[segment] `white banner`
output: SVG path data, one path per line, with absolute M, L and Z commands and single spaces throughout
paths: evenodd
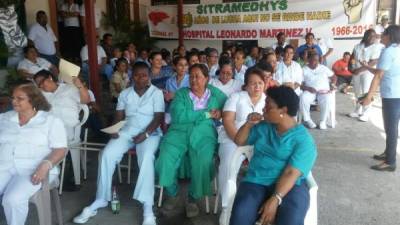
M 184 15 L 184 39 L 223 40 L 253 40 L 270 38 L 274 38 L 278 32 L 284 32 L 288 38 L 292 39 L 301 38 L 308 32 L 312 32 L 321 37 L 333 37 L 340 38 L 359 37 L 363 35 L 364 31 L 370 28 L 375 24 L 376 12 L 376 0 L 329 0 L 325 1 L 317 0 L 298 0 L 264 1 L 205 4 L 191 5 L 184 5 L 183 13 Z M 150 33 L 152 37 L 175 39 L 178 38 L 177 17 L 177 6 L 154 6 L 148 7 L 147 14 Z

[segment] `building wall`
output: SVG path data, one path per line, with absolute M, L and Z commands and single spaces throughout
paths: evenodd
M 41 10 L 45 11 L 47 15 L 50 15 L 50 11 L 49 4 L 48 0 L 27 0 L 29 1 L 25 1 L 26 16 L 27 22 L 28 27 L 29 27 L 33 24 L 36 23 L 36 12 L 40 10 Z M 51 24 L 51 22 L 49 19 L 49 24 Z

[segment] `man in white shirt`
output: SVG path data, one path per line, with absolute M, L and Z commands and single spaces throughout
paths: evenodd
M 82 32 L 81 32 L 79 19 L 80 13 L 80 9 L 78 4 L 74 3 L 74 0 L 69 0 L 61 6 L 61 14 L 64 21 L 64 35 L 63 40 L 64 48 L 63 54 L 65 57 L 75 59 L 79 57 L 79 52 L 82 45 Z
M 108 78 L 112 77 L 113 70 L 112 66 L 109 64 L 107 64 L 107 58 L 106 54 L 104 50 L 99 44 L 99 38 L 97 35 L 97 58 L 98 66 L 100 69 L 100 74 L 104 75 Z M 88 59 L 89 59 L 88 50 L 88 46 L 87 44 L 80 50 L 80 55 L 82 63 L 82 73 L 83 73 L 85 77 L 83 78 L 88 81 L 89 68 Z
M 322 52 L 321 63 L 326 66 L 327 64 L 327 60 L 328 56 L 332 54 L 334 49 L 333 46 L 332 39 L 330 38 L 323 38 L 319 37 L 321 38 L 317 38 L 317 43 L 320 48 Z
M 334 84 L 336 83 L 336 77 L 334 76 L 334 72 L 325 66 L 319 63 L 319 56 L 315 53 L 311 53 L 308 57 L 308 63 L 303 69 L 304 80 L 302 86 L 303 92 L 300 97 L 300 113 L 302 113 L 305 124 L 310 128 L 315 128 L 316 125 L 311 118 L 310 113 L 310 107 L 313 102 L 317 100 L 320 107 L 321 113 L 319 127 L 321 129 L 328 129 L 326 124 L 330 110 L 331 98 L 331 83 Z
M 375 31 L 378 36 L 379 34 L 379 38 L 380 40 L 380 36 L 389 25 L 389 23 L 388 16 L 384 15 L 381 18 L 381 23 L 376 25 L 375 27 Z
M 58 65 L 59 60 L 56 54 L 57 53 L 56 48 L 57 39 L 53 31 L 47 22 L 47 14 L 43 11 L 38 11 L 36 14 L 36 19 L 37 23 L 34 24 L 31 28 L 28 36 L 28 40 L 30 45 L 34 45 L 38 51 L 40 55 L 40 57 L 44 58 L 50 62 L 54 65 Z
M 279 32 L 276 37 L 277 41 L 276 43 L 272 45 L 273 50 L 274 50 L 278 47 L 286 48 L 285 47 L 289 44 L 286 41 L 286 37 L 285 33 L 281 32 Z
M 277 66 L 277 70 L 275 74 L 275 79 L 278 83 L 279 85 L 283 85 L 288 86 L 295 90 L 296 94 L 299 95 L 301 94 L 301 90 L 300 87 L 303 81 L 303 71 L 301 67 L 297 62 L 293 61 L 294 51 L 294 47 L 290 45 L 287 45 L 284 50 L 284 54 L 283 59 Z
M 97 31 L 99 30 L 100 26 L 100 21 L 102 16 L 100 8 L 96 5 L 96 0 L 94 0 L 94 7 L 95 27 Z M 85 4 L 82 4 L 81 6 L 80 13 L 83 29 L 83 30 L 85 34 L 87 33 L 86 24 L 85 8 Z

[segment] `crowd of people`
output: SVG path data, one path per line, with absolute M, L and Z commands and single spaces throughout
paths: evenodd
M 321 39 L 317 40 L 312 32 L 305 35 L 306 44 L 296 47 L 288 44 L 284 33 L 279 33 L 273 47 L 263 49 L 254 45 L 246 55 L 246 49 L 231 45 L 220 54 L 217 49 L 212 48 L 187 50 L 183 45 L 177 47 L 172 53 L 165 49 L 159 51 L 144 49 L 137 50 L 133 42 L 123 51 L 113 46 L 112 35 L 107 33 L 98 47 L 99 74 L 108 85 L 115 108 L 113 124 L 125 120 L 125 124 L 119 132 L 113 134 L 100 156 L 95 200 L 73 219 L 73 223 L 82 224 L 98 214 L 98 209 L 108 206 L 112 196 L 112 178 L 117 165 L 128 150 L 135 146 L 139 173 L 132 197 L 143 204 L 143 225 L 156 225 L 156 218 L 153 211 L 155 181 L 164 188 L 167 196 L 163 206 L 167 210 L 173 210 L 180 200 L 178 178 L 190 178 L 190 183 L 185 208 L 187 218 L 199 215 L 198 200 L 212 193 L 211 184 L 214 176 L 215 156 L 219 159 L 218 183 L 222 206 L 219 225 L 253 225 L 257 220 L 261 224 L 293 225 L 302 224 L 309 205 L 309 194 L 305 179 L 312 169 L 317 157 L 317 149 L 311 134 L 298 120 L 300 113 L 306 127 L 313 129 L 317 127 L 310 114 L 310 108 L 316 101 L 320 110 L 319 129 L 324 130 L 329 127 L 328 119 L 334 94 L 337 88 L 347 94 L 351 85 L 359 100 L 354 111 L 348 115 L 367 122 L 373 95 L 380 83 L 383 102 L 383 115 L 387 137 L 385 152 L 373 158 L 385 161 L 371 168 L 376 170 L 395 171 L 400 101 L 399 83 L 400 55 L 400 26 L 392 25 L 383 30 L 381 38 L 372 28 L 366 31 L 360 43 L 355 46 L 352 52 L 345 52 L 342 59 L 337 60 L 331 69 L 326 66 L 326 59 L 333 52 L 332 44 Z M 18 74 L 27 81 L 14 88 L 12 95 L 12 110 L 0 115 L 0 187 L 7 223 L 11 225 L 23 225 L 27 216 L 29 198 L 40 189 L 40 183 L 50 174 L 50 180 L 57 178 L 57 164 L 66 156 L 68 143 L 73 137 L 75 127 L 79 122 L 79 105 L 95 103 L 93 94 L 85 85 L 89 76 L 87 46 L 81 48 L 82 75 L 69 84 L 58 79 L 58 62 L 55 52 L 55 37 L 47 23 L 47 16 L 41 10 L 37 15 L 37 22 L 29 33 L 30 44 L 24 49 L 25 57 L 17 66 Z M 254 145 L 254 155 L 249 163 L 248 170 L 238 189 L 229 222 L 228 217 L 228 176 L 231 160 L 237 146 Z M 74 17 L 80 16 L 78 10 L 71 0 L 64 9 L 65 24 L 71 33 L 76 32 Z M 242 163 L 235 167 L 236 175 Z M 380 37 L 382 44 L 376 43 Z

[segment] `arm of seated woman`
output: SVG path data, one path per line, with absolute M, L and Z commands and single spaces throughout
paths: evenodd
M 280 177 L 276 185 L 275 194 L 268 198 L 262 206 L 259 211 L 261 215 L 259 220 L 260 224 L 269 224 L 273 223 L 276 215 L 277 209 L 282 200 L 283 197 L 292 189 L 295 184 L 297 179 L 301 176 L 301 172 L 292 166 L 288 165 L 285 169 L 283 173 Z
M 236 113 L 234 112 L 228 111 L 224 111 L 223 114 L 222 119 L 224 128 L 226 133 L 231 140 L 234 140 L 237 133 L 237 130 L 235 126 L 235 119 Z
M 243 146 L 248 144 L 248 141 L 251 129 L 254 125 L 258 124 L 262 119 L 262 115 L 258 113 L 254 112 L 248 115 L 246 123 L 243 125 L 241 127 L 237 133 L 235 137 L 234 142 L 239 146 Z
M 48 173 L 52 167 L 53 167 L 59 163 L 65 156 L 67 152 L 67 149 L 63 148 L 56 148 L 58 149 L 53 149 L 52 153 L 41 162 L 34 172 L 31 177 L 31 182 L 36 185 L 42 182 L 48 175 Z

